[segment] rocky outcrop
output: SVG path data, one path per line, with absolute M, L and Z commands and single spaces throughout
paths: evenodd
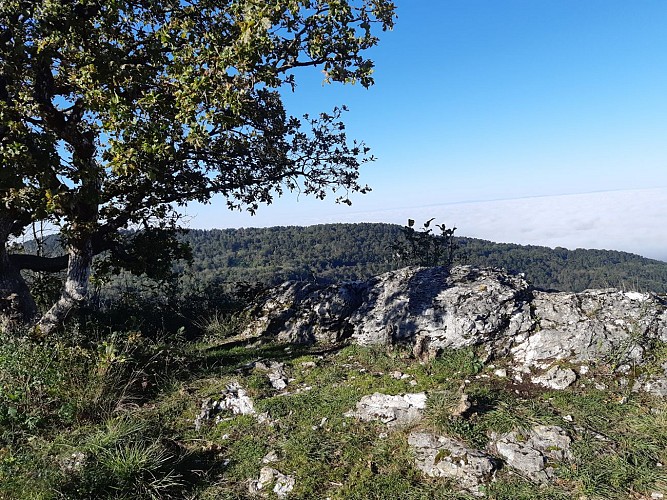
M 524 278 L 493 268 L 479 269 L 468 266 L 458 266 L 449 271 L 444 268 L 407 268 L 386 273 L 367 281 L 328 286 L 311 283 L 286 283 L 269 291 L 252 309 L 245 334 L 276 337 L 280 340 L 302 343 L 351 341 L 363 345 L 384 345 L 401 344 L 409 346 L 418 357 L 431 357 L 444 350 L 483 345 L 492 358 L 508 358 L 511 370 L 529 374 L 528 380 L 548 388 L 561 389 L 571 385 L 577 378 L 574 365 L 603 364 L 613 369 L 626 365 L 639 366 L 645 361 L 646 347 L 658 342 L 667 342 L 667 311 L 665 299 L 650 293 L 626 292 L 614 289 L 590 290 L 580 293 L 550 293 L 534 290 Z M 664 378 L 655 377 L 642 384 L 656 394 L 663 394 Z

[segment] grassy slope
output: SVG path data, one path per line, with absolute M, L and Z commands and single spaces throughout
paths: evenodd
M 507 431 L 537 423 L 555 423 L 571 430 L 584 428 L 574 443 L 575 462 L 558 468 L 558 481 L 539 492 L 540 498 L 643 498 L 652 491 L 667 489 L 667 475 L 657 463 L 667 464 L 667 402 L 630 392 L 601 368 L 592 374 L 609 389 L 598 391 L 585 380 L 562 392 L 536 390 L 493 376 L 493 367 L 482 364 L 473 350 L 456 351 L 427 363 L 419 363 L 401 350 L 388 351 L 351 346 L 329 350 L 262 343 L 233 342 L 215 334 L 227 330 L 214 323 L 207 343 L 152 342 L 133 332 L 106 337 L 85 348 L 3 339 L 0 360 L 0 498 L 249 498 L 248 481 L 258 478 L 264 456 L 275 450 L 279 460 L 270 466 L 297 479 L 292 498 L 372 499 L 469 498 L 444 481 L 423 478 L 414 467 L 406 441 L 408 428 L 389 432 L 380 424 L 361 423 L 342 416 L 363 396 L 378 391 L 391 394 L 426 391 L 430 394 L 427 416 L 419 426 L 458 437 L 477 447 L 485 446 L 490 431 Z M 198 432 L 193 424 L 204 398 L 215 397 L 232 380 L 242 384 L 253 398 L 258 412 L 267 412 L 273 424 L 267 425 L 250 416 L 223 415 L 221 423 L 206 422 Z M 488 492 L 490 499 L 535 499 L 535 486 L 508 470 L 502 470 Z M 263 373 L 247 369 L 247 363 L 260 359 L 282 361 L 291 379 L 287 395 L 277 395 Z M 451 417 L 449 411 L 459 385 L 469 379 L 466 390 L 475 404 L 473 416 L 464 420 Z M 665 346 L 655 352 L 654 367 L 667 360 Z M 410 376 L 400 380 L 391 375 L 397 371 Z

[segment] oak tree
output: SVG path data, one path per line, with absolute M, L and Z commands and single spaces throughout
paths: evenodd
M 37 310 L 20 271 L 66 271 L 61 298 L 40 319 L 38 325 L 46 335 L 60 324 L 71 309 L 86 299 L 93 257 L 104 251 L 127 264 L 138 266 L 131 249 L 121 231 L 128 228 L 140 229 L 141 238 L 156 236 L 166 241 L 180 223 L 178 207 L 190 201 L 207 202 L 214 194 L 224 195 L 230 208 L 255 210 L 286 190 L 296 190 L 322 198 L 333 189 L 341 202 L 349 202 L 348 193 L 369 189 L 359 183 L 359 166 L 370 158 L 365 144 L 347 140 L 340 109 L 299 118 L 289 115 L 282 96 L 297 89 L 297 77 L 308 66 L 322 70 L 326 82 L 357 82 L 366 87 L 372 85 L 373 63 L 363 53 L 378 42 L 377 31 L 392 29 L 396 9 L 389 0 L 24 0 L 2 0 L 0 8 L 0 307 L 15 310 L 25 322 L 34 318 Z M 9 252 L 7 242 L 38 220 L 58 228 L 64 251 L 63 256 L 51 258 Z M 163 244 L 162 263 L 178 253 L 178 245 Z

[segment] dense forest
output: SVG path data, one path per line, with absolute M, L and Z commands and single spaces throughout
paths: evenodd
M 403 237 L 402 226 L 379 223 L 361 223 L 357 224 L 329 224 L 304 227 L 281 227 L 214 230 L 191 230 L 183 237 L 193 248 L 193 260 L 190 265 L 178 264 L 178 270 L 184 272 L 186 280 L 229 282 L 245 281 L 274 283 L 288 279 L 318 280 L 322 281 L 362 279 L 403 265 L 395 258 L 393 247 Z M 455 264 L 502 267 L 513 273 L 523 273 L 536 287 L 549 290 L 580 291 L 589 288 L 614 287 L 663 293 L 667 291 L 667 263 L 620 251 L 555 248 L 498 243 L 472 238 L 458 237 Z

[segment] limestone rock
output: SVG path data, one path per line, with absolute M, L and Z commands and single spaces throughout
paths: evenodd
M 288 384 L 288 378 L 284 368 L 284 363 L 275 362 L 275 361 L 268 362 L 254 362 L 254 368 L 262 372 L 266 372 L 269 381 L 273 388 L 279 391 L 284 390 Z
M 287 282 L 269 291 L 262 301 L 256 304 L 250 314 L 253 319 L 245 330 L 246 335 L 276 335 L 279 340 L 297 343 L 334 342 L 348 338 L 352 331 L 347 320 L 354 310 L 361 304 L 362 294 L 366 287 L 365 283 L 348 283 L 340 285 L 324 285 L 306 282 Z
M 230 412 L 234 415 L 256 415 L 253 402 L 244 389 L 238 383 L 234 382 L 227 386 L 218 399 L 207 398 L 203 400 L 200 413 L 195 419 L 194 423 L 196 431 L 200 429 L 203 422 L 208 420 L 215 419 L 216 423 L 220 421 L 221 415 L 226 412 Z M 257 417 L 264 417 L 260 415 Z
M 523 365 L 544 368 L 555 360 L 566 359 L 574 363 L 605 360 L 618 364 L 625 362 L 637 364 L 643 361 L 645 340 L 649 338 L 660 338 L 667 326 L 664 313 L 665 305 L 661 299 L 651 294 L 643 294 L 612 289 L 599 290 L 588 290 L 581 293 L 557 293 L 535 292 L 531 305 L 536 326 L 528 335 L 517 337 L 511 351 L 515 361 Z
M 379 421 L 386 424 L 391 427 L 409 425 L 418 421 L 423 417 L 423 412 L 426 406 L 426 400 L 427 398 L 425 393 L 416 393 L 392 396 L 379 393 L 375 393 L 372 395 L 363 397 L 357 404 L 355 409 L 346 413 L 344 416 L 358 418 L 364 421 Z
M 285 498 L 293 489 L 295 485 L 295 478 L 289 475 L 285 475 L 273 468 L 269 467 L 263 467 L 260 471 L 260 475 L 258 479 L 254 480 L 249 483 L 249 491 L 252 493 L 257 493 L 264 489 L 264 487 L 273 482 L 274 482 L 273 492 L 280 498 Z
M 354 331 L 352 337 L 355 342 L 364 345 L 387 344 L 425 339 L 423 350 L 466 347 L 494 340 L 509 327 L 509 319 L 524 304 L 529 285 L 523 278 L 508 275 L 497 269 L 476 269 L 469 266 L 454 267 L 450 272 L 443 268 L 407 268 L 387 273 L 370 280 L 361 305 L 349 319 Z
M 511 357 L 508 367 L 515 373 L 551 369 L 555 361 L 564 360 L 576 365 L 638 366 L 644 362 L 646 346 L 657 340 L 667 341 L 667 299 L 656 295 L 610 289 L 585 291 L 581 293 L 551 293 L 533 290 L 525 279 L 494 268 L 479 269 L 468 266 L 459 266 L 452 269 L 410 267 L 386 273 L 366 281 L 334 285 L 289 282 L 268 291 L 249 311 L 251 321 L 244 334 L 274 336 L 279 340 L 304 343 L 350 341 L 363 345 L 390 345 L 399 343 L 411 347 L 416 357 L 428 359 L 446 349 L 481 346 L 494 358 Z M 537 382 L 552 387 L 564 387 L 571 383 L 573 371 L 555 371 L 548 382 L 538 377 Z
M 472 406 L 472 404 L 468 395 L 469 394 L 462 393 L 458 405 L 452 409 L 451 414 L 454 417 L 460 417 L 464 415 Z
M 570 447 L 571 439 L 563 428 L 556 426 L 538 425 L 526 431 L 514 431 L 500 435 L 492 434 L 490 448 L 496 454 L 504 459 L 509 466 L 515 469 L 522 475 L 536 482 L 544 483 L 553 476 L 553 467 L 550 466 L 550 462 L 567 460 L 571 459 Z
M 412 432 L 408 438 L 408 444 L 415 449 L 416 466 L 427 475 L 433 477 L 441 477 L 453 480 L 463 489 L 477 496 L 483 496 L 482 486 L 490 481 L 499 464 L 493 457 L 481 451 L 468 448 L 464 443 L 445 436 L 439 436 L 425 432 Z
M 562 368 L 558 366 L 554 366 L 545 373 L 531 378 L 532 382 L 552 389 L 561 390 L 566 388 L 573 384 L 576 380 L 576 373 L 572 370 L 568 368 Z

